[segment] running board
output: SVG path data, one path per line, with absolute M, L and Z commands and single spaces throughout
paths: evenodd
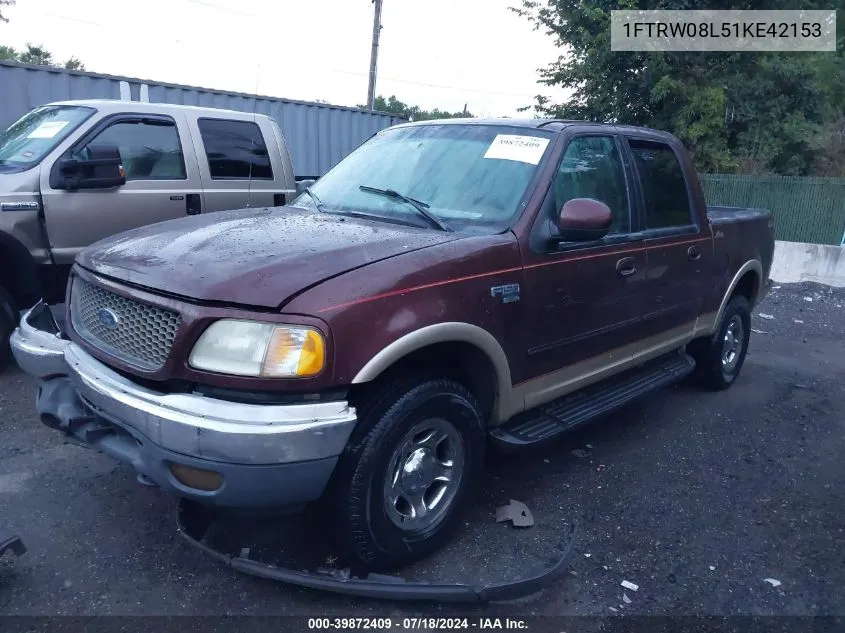
M 530 447 L 556 439 L 574 428 L 621 407 L 639 397 L 661 388 L 677 383 L 692 372 L 696 362 L 687 354 L 674 352 L 580 390 L 547 404 L 518 415 L 504 425 L 493 429 L 490 434 L 494 444 L 501 448 L 508 450 Z

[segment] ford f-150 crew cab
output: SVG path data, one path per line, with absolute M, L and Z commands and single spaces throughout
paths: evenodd
M 189 217 L 132 230 L 94 244 L 77 256 L 67 291 L 65 326 L 61 332 L 42 303 L 25 314 L 11 341 L 19 366 L 40 380 L 37 407 L 42 422 L 131 466 L 141 481 L 217 509 L 289 509 L 320 501 L 330 513 L 339 544 L 351 559 L 372 569 L 396 567 L 425 556 L 449 539 L 474 488 L 482 481 L 489 445 L 513 449 L 538 445 L 640 396 L 688 376 L 717 391 L 735 383 L 748 348 L 751 311 L 767 288 L 774 247 L 772 218 L 766 210 L 706 208 L 695 170 L 682 144 L 670 134 L 641 128 L 550 120 L 498 120 L 409 123 L 379 132 L 284 208 L 260 208 Z
M 279 125 L 267 116 L 209 108 L 109 100 L 56 102 L 36 108 L 0 133 L 0 369 L 9 356 L 8 338 L 18 319 L 18 310 L 30 307 L 38 300 L 55 301 L 63 297 L 71 264 L 82 248 L 121 231 L 179 217 L 229 209 L 281 205 L 296 192 L 290 157 Z

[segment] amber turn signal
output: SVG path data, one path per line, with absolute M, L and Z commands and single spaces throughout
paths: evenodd
M 217 490 L 223 485 L 223 478 L 221 474 L 213 471 L 195 468 L 179 464 L 171 463 L 169 466 L 170 471 L 177 480 L 182 484 L 188 487 L 203 491 L 210 492 Z

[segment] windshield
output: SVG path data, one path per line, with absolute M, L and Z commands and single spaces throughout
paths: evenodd
M 33 110 L 17 121 L 0 134 L 0 167 L 3 171 L 28 169 L 37 163 L 95 111 L 91 108 L 74 106 L 44 106 Z
M 487 232 L 505 228 L 519 210 L 519 204 L 550 142 L 551 133 L 534 129 L 481 125 L 433 124 L 397 128 L 384 131 L 364 144 L 342 161 L 311 188 L 313 195 L 302 194 L 293 204 L 330 212 L 358 213 L 382 217 L 422 227 L 432 227 L 412 204 L 394 195 L 379 195 L 371 189 L 389 190 L 422 204 L 428 212 L 454 229 Z

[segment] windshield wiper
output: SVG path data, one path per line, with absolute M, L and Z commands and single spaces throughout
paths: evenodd
M 382 195 L 391 198 L 403 201 L 413 207 L 427 220 L 434 226 L 442 231 L 449 232 L 454 231 L 447 224 L 438 218 L 428 210 L 430 205 L 408 197 L 392 189 L 382 189 L 361 185 L 359 189 L 366 192 Z
M 303 190 L 314 202 L 316 206 L 319 211 L 324 211 L 323 204 L 319 197 L 311 190 L 311 187 L 308 187 Z

